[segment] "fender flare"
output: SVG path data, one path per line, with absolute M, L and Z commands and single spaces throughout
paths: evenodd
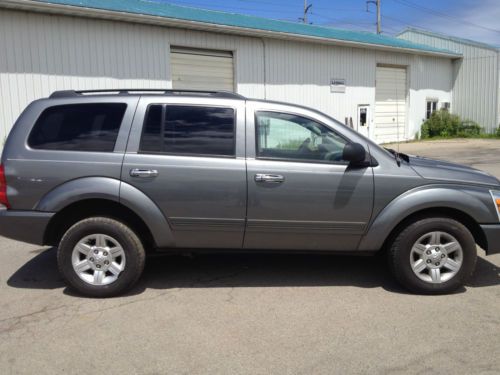
M 70 205 L 79 201 L 90 199 L 104 199 L 119 202 L 120 181 L 116 179 L 103 177 L 85 177 L 72 180 L 59 185 L 46 194 L 35 206 L 33 210 L 51 212 L 58 212 Z
M 498 220 L 495 216 L 493 209 L 493 204 L 489 205 L 479 198 L 479 194 L 485 196 L 484 189 L 478 189 L 473 187 L 429 186 L 424 186 L 407 191 L 390 202 L 372 221 L 366 233 L 361 239 L 358 248 L 359 251 L 377 251 L 381 249 L 385 241 L 396 226 L 406 218 L 413 214 L 426 209 L 438 208 L 446 208 L 460 211 L 471 217 L 478 223 L 486 223 Z
M 52 212 L 58 212 L 72 204 L 82 200 L 95 199 L 101 199 L 113 201 L 121 204 L 127 207 L 142 219 L 151 232 L 158 248 L 168 247 L 172 247 L 175 243 L 171 228 L 165 216 L 151 199 L 138 189 L 117 179 L 102 177 L 86 177 L 69 181 L 56 187 L 48 193 L 38 202 L 34 208 L 37 211 Z
M 175 247 L 175 241 L 170 224 L 165 216 L 159 208 L 148 196 L 138 189 L 131 185 L 121 181 L 120 190 L 120 203 L 126 206 L 139 215 L 146 224 L 151 232 L 158 248 L 162 248 Z

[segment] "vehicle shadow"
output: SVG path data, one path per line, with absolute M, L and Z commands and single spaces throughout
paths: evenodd
M 265 254 L 261 253 L 245 254 L 224 253 L 222 254 L 204 254 L 191 257 L 173 255 L 148 257 L 144 273 L 139 283 L 128 295 L 139 294 L 149 289 L 239 287 L 282 287 L 299 286 L 303 287 L 328 286 L 352 286 L 362 288 L 381 288 L 394 293 L 408 293 L 391 278 L 383 256 L 352 256 L 305 254 Z M 8 279 L 7 284 L 13 288 L 51 289 L 64 288 L 65 294 L 76 295 L 72 290 L 66 287 L 57 269 L 55 249 L 51 248 L 36 255 L 19 269 Z M 482 258 L 478 258 L 476 271 L 468 286 L 473 288 L 500 285 L 500 269 L 492 263 Z

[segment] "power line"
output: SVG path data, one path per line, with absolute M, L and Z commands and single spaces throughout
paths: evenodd
M 204 7 L 209 10 L 215 10 L 220 9 L 238 11 L 262 11 L 262 8 L 243 8 L 236 6 L 237 7 L 223 5 L 221 6 L 217 5 L 216 8 L 213 7 L 214 3 L 206 3 L 192 2 L 190 1 L 186 2 L 178 0 L 168 2 L 177 5 Z M 298 12 L 289 9 L 287 10 L 279 9 L 281 10 L 275 9 L 266 9 L 265 12 L 270 13 L 280 13 L 297 14 Z
M 167 2 L 179 5 L 203 7 L 207 9 L 215 10 L 219 9 L 233 11 L 263 11 L 263 8 L 250 8 L 237 6 L 222 5 L 215 8 L 213 2 L 208 3 L 196 1 L 172 0 Z M 282 6 L 279 4 L 258 0 L 237 0 L 239 1 L 251 5 L 251 3 L 264 3 L 268 6 L 272 6 L 275 9 L 265 9 L 265 13 L 275 13 L 293 15 L 297 15 L 298 11 L 294 11 L 289 8 L 279 10 L 275 8 Z M 328 17 L 318 13 L 314 12 L 309 9 L 307 14 L 323 19 L 331 21 L 336 23 L 355 26 L 358 26 L 358 24 L 373 25 L 372 23 L 361 22 L 355 19 L 346 21 L 341 19 Z M 318 10 L 322 9 L 326 9 L 337 12 L 359 12 L 359 10 L 339 8 L 315 7 L 313 8 Z M 296 20 L 290 16 L 287 20 L 291 21 Z
M 349 8 L 340 8 L 332 7 L 318 6 L 314 5 L 314 9 L 321 10 L 335 11 L 350 12 L 359 12 L 360 10 L 361 9 Z M 282 4 L 274 3 L 269 1 L 261 0 L 238 0 L 236 1 L 247 3 L 253 3 L 269 5 L 280 6 L 285 6 Z M 289 7 L 288 3 L 287 5 L 286 4 L 287 8 Z
M 411 24 L 407 22 L 399 20 L 399 19 L 391 17 L 386 15 L 382 15 L 382 18 L 385 19 L 390 20 L 394 22 L 398 23 L 405 26 L 409 26 L 417 28 L 422 28 L 423 26 L 421 25 Z
M 291 15 L 297 15 L 300 11 L 295 11 L 287 7 L 287 9 L 276 9 L 281 7 L 281 4 L 274 3 L 262 0 L 237 0 L 240 2 L 251 6 L 252 3 L 261 4 L 266 4 L 265 8 L 260 7 L 256 8 L 246 7 L 245 6 L 241 7 L 237 4 L 233 6 L 226 4 L 218 6 L 212 2 L 207 3 L 199 0 L 172 0 L 168 1 L 154 0 L 159 3 L 169 3 L 177 5 L 186 6 L 203 7 L 204 9 L 229 11 L 260 12 L 282 14 L 286 17 L 280 17 L 280 19 L 293 22 L 296 18 Z M 316 12 L 321 9 L 330 11 L 341 12 L 360 12 L 361 9 L 343 8 L 336 8 L 318 7 L 314 6 L 315 11 L 314 13 L 309 6 L 307 14 L 330 22 L 335 23 L 331 26 L 340 25 L 346 25 L 355 27 L 356 29 L 367 30 L 367 26 L 371 26 L 375 23 L 356 19 L 354 18 L 335 18 L 326 16 Z M 270 5 L 274 9 L 267 9 Z
M 422 12 L 428 13 L 444 18 L 456 21 L 464 24 L 464 23 L 469 25 L 489 31 L 494 32 L 500 33 L 500 30 L 491 28 L 485 26 L 479 25 L 469 21 L 447 14 L 434 9 L 429 8 L 418 4 L 416 4 L 407 0 L 393 0 L 393 1 L 402 5 L 416 9 Z
M 266 11 L 267 7 L 271 6 L 271 7 L 283 9 L 284 8 L 290 10 L 290 6 L 288 4 L 276 3 L 268 1 L 262 0 L 236 0 L 239 2 L 250 5 L 257 4 L 262 4 L 266 5 L 266 9 L 261 8 L 253 8 L 249 10 L 253 10 Z M 189 1 L 179 0 L 164 1 L 156 0 L 157 2 L 170 3 L 181 5 L 196 5 L 209 6 L 213 7 L 214 5 L 220 8 L 228 8 L 245 10 L 245 8 L 240 8 L 237 4 L 236 6 L 220 5 L 214 4 L 214 2 L 202 3 Z M 341 12 L 359 12 L 360 9 L 349 8 L 323 7 L 314 5 L 314 9 L 319 10 L 323 10 Z
M 328 21 L 332 22 L 336 24 L 342 24 L 355 26 L 362 25 L 367 25 L 372 26 L 376 23 L 365 21 L 360 21 L 356 19 L 350 19 L 334 18 L 326 16 L 313 12 L 310 13 L 310 14 Z
M 206 3 L 196 1 L 185 1 L 181 0 L 163 1 L 155 0 L 159 2 L 172 3 L 179 5 L 194 6 L 201 6 L 207 9 L 215 10 L 219 9 L 227 11 L 261 12 L 263 11 L 270 14 L 281 14 L 296 15 L 299 11 L 294 11 L 289 8 L 283 9 L 283 4 L 280 4 L 264 0 L 237 0 L 238 2 L 249 5 L 254 4 L 266 4 L 265 10 L 261 7 L 255 8 L 226 5 L 216 5 L 212 2 Z M 476 24 L 467 20 L 463 20 L 457 17 L 449 15 L 440 11 L 416 4 L 408 0 L 392 0 L 401 5 L 415 9 L 425 13 L 431 14 L 475 27 L 500 34 L 500 30 Z M 325 7 L 313 7 L 318 10 L 322 10 L 340 12 L 359 12 L 360 9 L 345 8 Z M 389 19 L 404 25 L 424 28 L 427 26 L 416 26 L 385 15 L 380 16 L 384 19 Z M 327 17 L 317 13 L 309 12 L 307 13 L 324 19 Z M 357 27 L 355 23 L 346 23 Z M 335 23 L 339 20 L 332 19 Z M 290 16 L 290 21 L 294 18 Z M 272 7 L 275 9 L 268 9 Z
M 389 20 L 405 26 L 410 26 L 416 28 L 421 28 L 425 27 L 421 25 L 412 24 L 393 17 L 382 14 L 381 17 L 385 20 Z M 394 27 L 396 26 L 389 26 L 390 29 L 391 27 L 394 31 Z M 368 13 L 374 14 L 374 13 L 368 10 Z M 400 31 L 401 30 L 396 30 L 396 32 Z M 384 24 L 387 25 L 387 23 Z M 384 27 L 387 28 L 387 26 Z

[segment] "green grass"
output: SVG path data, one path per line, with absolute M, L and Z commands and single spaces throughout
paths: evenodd
M 467 136 L 469 135 L 451 136 L 437 136 L 421 139 L 416 139 L 409 142 L 417 142 L 426 141 L 441 140 L 462 139 L 499 139 L 500 141 L 500 134 L 495 134 L 484 133 L 480 134 Z
M 399 143 L 409 144 L 411 143 L 415 143 L 430 142 L 444 140 L 459 140 L 488 139 L 496 139 L 500 141 L 500 135 L 492 134 L 479 134 L 481 135 L 467 137 L 451 136 L 438 136 L 430 138 L 421 139 L 417 138 L 410 140 L 398 142 L 383 143 L 381 146 L 386 146 Z

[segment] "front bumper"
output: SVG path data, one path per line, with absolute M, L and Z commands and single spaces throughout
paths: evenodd
M 43 245 L 44 239 L 45 231 L 54 213 L 34 211 L 29 211 L 7 210 L 0 205 L 0 235 L 12 239 L 38 245 Z
M 485 235 L 487 242 L 487 246 L 486 251 L 487 255 L 497 254 L 500 253 L 500 224 L 496 224 L 492 225 L 480 225 Z

